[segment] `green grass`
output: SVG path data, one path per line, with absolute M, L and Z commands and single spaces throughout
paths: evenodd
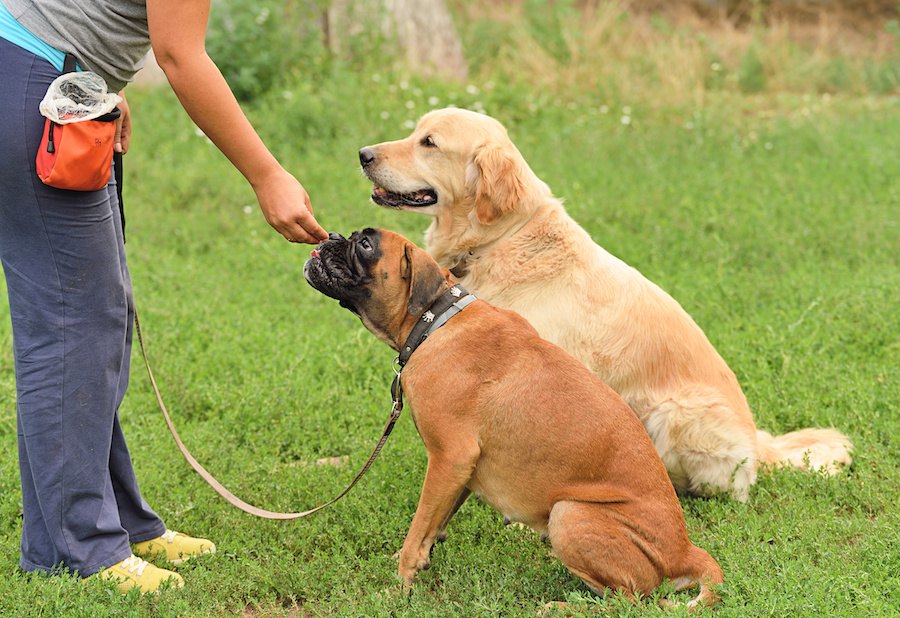
M 788 470 L 763 475 L 745 505 L 725 499 L 682 499 L 691 538 L 717 558 L 726 575 L 718 616 L 889 616 L 900 612 L 898 348 L 898 236 L 900 115 L 895 101 L 873 98 L 723 95 L 699 111 L 668 111 L 617 102 L 478 84 L 479 90 L 416 81 L 402 88 L 387 74 L 375 80 L 336 72 L 331 81 L 315 87 L 302 83 L 258 101 L 249 112 L 270 146 L 307 187 L 324 227 L 344 233 L 366 226 L 386 226 L 420 241 L 428 219 L 379 209 L 367 201 L 369 187 L 357 170 L 357 148 L 407 133 L 403 123 L 429 109 L 428 99 L 485 108 L 506 123 L 525 157 L 597 241 L 673 294 L 697 320 L 740 378 L 760 427 L 776 433 L 809 426 L 836 426 L 856 444 L 854 465 L 832 479 Z M 287 244 L 265 224 L 244 181 L 192 126 L 169 93 L 149 92 L 130 96 L 137 129 L 126 170 L 129 264 L 156 374 L 183 438 L 201 462 L 239 496 L 269 509 L 302 511 L 340 492 L 369 453 L 388 413 L 392 354 L 348 312 L 307 286 L 300 273 L 309 248 Z M 410 597 L 400 594 L 391 555 L 400 547 L 414 510 L 425 467 L 425 451 L 406 412 L 372 471 L 346 499 L 318 515 L 294 523 L 257 520 L 228 506 L 185 464 L 168 434 L 135 352 L 131 389 L 120 412 L 143 492 L 171 528 L 213 537 L 220 553 L 180 568 L 187 588 L 151 598 L 120 597 L 110 586 L 21 573 L 17 568 L 21 503 L 15 449 L 15 400 L 8 307 L 0 302 L 0 502 L 0 616 L 532 616 L 547 601 L 569 599 L 577 610 L 620 616 L 668 614 L 649 601 L 636 607 L 617 599 L 595 599 L 529 531 L 503 527 L 501 517 L 473 499 L 463 507 Z M 310 465 L 320 458 L 348 455 L 350 462 L 339 468 Z

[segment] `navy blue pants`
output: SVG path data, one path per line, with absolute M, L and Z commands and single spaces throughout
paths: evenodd
M 141 497 L 117 413 L 128 384 L 133 322 L 132 290 L 126 260 L 114 178 L 106 189 L 90 192 L 65 191 L 44 186 L 35 173 L 35 157 L 45 121 L 37 108 L 51 81 L 60 74 L 48 62 L 0 38 L 0 256 L 6 280 L 12 324 L 17 394 L 18 449 L 23 500 L 21 567 L 26 570 L 70 569 L 86 577 L 131 555 L 130 543 L 158 537 L 166 530 L 164 524 Z

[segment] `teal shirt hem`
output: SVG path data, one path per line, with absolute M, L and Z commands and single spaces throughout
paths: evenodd
M 16 20 L 1 1 L 0 3 L 0 37 L 48 61 L 59 71 L 62 72 L 64 63 L 65 54 L 60 50 L 48 44 L 29 31 Z

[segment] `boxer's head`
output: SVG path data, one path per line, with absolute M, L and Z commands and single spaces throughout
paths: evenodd
M 310 285 L 324 294 L 340 301 L 340 305 L 355 313 L 372 333 L 396 349 L 402 344 L 412 326 L 449 286 L 446 274 L 427 253 L 402 236 L 386 230 L 368 228 L 352 233 L 349 240 L 335 233 L 317 247 L 304 266 L 304 275 Z

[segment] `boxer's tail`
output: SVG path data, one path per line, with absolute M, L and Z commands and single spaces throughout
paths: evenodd
M 689 550 L 688 561 L 691 576 L 700 586 L 700 593 L 686 605 L 690 610 L 700 605 L 705 606 L 711 606 L 718 602 L 720 598 L 715 589 L 724 579 L 722 571 L 717 562 L 704 550 L 693 545 Z

